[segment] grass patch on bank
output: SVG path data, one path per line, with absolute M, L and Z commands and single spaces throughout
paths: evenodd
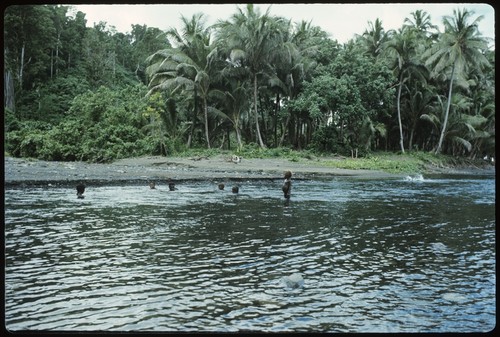
M 392 173 L 421 173 L 430 167 L 455 167 L 464 163 L 465 159 L 459 160 L 453 157 L 445 155 L 437 155 L 433 153 L 418 151 L 408 152 L 404 154 L 389 152 L 376 152 L 363 157 L 355 158 L 346 157 L 323 153 L 318 153 L 306 150 L 299 151 L 284 147 L 280 148 L 274 148 L 262 149 L 255 144 L 245 146 L 239 151 L 232 151 L 217 149 L 190 149 L 181 153 L 174 154 L 183 157 L 212 157 L 220 155 L 224 155 L 230 157 L 236 155 L 249 159 L 267 159 L 278 158 L 306 164 L 312 162 L 323 166 L 342 169 L 359 170 L 377 170 Z
M 269 159 L 276 158 L 288 160 L 292 162 L 299 162 L 307 165 L 309 163 L 316 165 L 341 169 L 358 170 L 375 170 L 398 174 L 424 173 L 430 169 L 435 168 L 445 168 L 482 167 L 486 163 L 480 159 L 473 160 L 463 157 L 455 157 L 448 155 L 439 154 L 437 155 L 431 152 L 418 151 L 406 152 L 405 154 L 392 152 L 375 152 L 359 158 L 353 158 L 324 153 L 319 153 L 307 150 L 303 150 L 299 151 L 284 147 L 280 148 L 270 148 L 262 149 L 256 144 L 245 145 L 240 151 L 235 151 L 216 149 L 190 149 L 183 152 L 172 154 L 181 157 L 204 157 L 208 158 L 221 155 L 229 158 L 233 155 L 241 156 L 244 159 Z
M 448 155 L 436 154 L 429 152 L 416 151 L 403 154 L 399 153 L 383 152 L 377 152 L 361 158 L 344 158 L 324 161 L 325 165 L 336 168 L 358 170 L 356 169 L 373 170 L 378 170 L 396 174 L 403 173 L 423 173 L 434 168 L 445 169 L 456 168 L 454 169 L 471 168 L 484 168 L 489 165 L 483 159 L 471 159 L 464 157 L 455 157 Z
M 208 158 L 220 155 L 230 156 L 235 155 L 245 158 L 252 159 L 265 159 L 274 158 L 287 159 L 294 162 L 305 160 L 310 160 L 317 159 L 317 155 L 310 151 L 306 150 L 297 151 L 286 147 L 261 149 L 257 144 L 249 144 L 251 145 L 246 145 L 238 151 L 215 149 L 189 149 L 185 151 L 172 154 L 181 157 L 206 157 Z
M 360 158 L 352 158 L 336 159 L 325 161 L 326 166 L 342 169 L 361 170 L 377 170 L 392 173 L 415 173 L 422 172 L 426 167 L 428 160 L 423 158 L 419 155 L 408 154 L 378 153 Z

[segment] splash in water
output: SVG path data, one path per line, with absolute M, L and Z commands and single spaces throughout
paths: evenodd
M 407 176 L 406 176 L 404 180 L 406 181 L 410 181 L 421 182 L 425 181 L 425 180 L 422 174 L 415 174 L 417 175 Z

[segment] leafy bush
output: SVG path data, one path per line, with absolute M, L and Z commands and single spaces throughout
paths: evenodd
M 23 121 L 15 124 L 17 124 L 15 129 L 5 134 L 5 150 L 14 156 L 23 157 L 38 157 L 38 152 L 43 148 L 45 135 L 50 129 L 51 125 L 47 123 L 38 121 Z
M 117 90 L 101 87 L 95 92 L 88 92 L 75 98 L 67 116 L 54 126 L 48 123 L 38 121 L 36 122 L 10 123 L 13 130 L 6 133 L 5 142 L 7 151 L 15 156 L 30 157 L 47 160 L 60 160 L 64 161 L 79 160 L 94 162 L 103 162 L 115 159 L 140 155 L 160 153 L 158 146 L 158 140 L 151 136 L 147 136 L 142 130 L 143 123 L 142 112 L 145 107 L 143 87 L 138 86 Z M 173 148 L 179 144 L 170 144 Z
M 45 139 L 44 133 L 39 130 L 34 130 L 34 131 L 26 135 L 22 140 L 19 146 L 19 153 L 21 157 L 38 157 L 38 155 L 44 146 L 44 137 Z
M 340 154 L 347 155 L 349 151 L 341 140 L 337 130 L 332 124 L 328 126 L 324 126 L 317 130 L 313 135 L 312 142 L 310 146 L 313 149 L 320 152 L 327 152 Z

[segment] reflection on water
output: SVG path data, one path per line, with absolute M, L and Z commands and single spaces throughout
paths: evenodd
M 362 180 L 342 177 L 329 180 L 295 181 L 290 204 L 285 204 L 279 182 L 242 182 L 239 195 L 217 190 L 216 183 L 196 182 L 178 184 L 175 193 L 160 185 L 153 191 L 147 186 L 87 187 L 85 199 L 77 199 L 73 189 L 55 188 L 10 189 L 5 191 L 5 296 L 6 326 L 8 330 L 125 331 L 239 331 L 416 332 L 481 332 L 493 329 L 496 321 L 495 288 L 495 182 L 493 177 L 391 179 L 385 180 Z M 303 283 L 296 287 L 289 286 L 287 277 L 295 273 L 302 275 Z

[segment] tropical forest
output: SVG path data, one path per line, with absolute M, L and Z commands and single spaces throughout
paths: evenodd
M 53 161 L 81 161 L 101 163 L 134 156 L 171 156 L 194 151 L 212 152 L 285 154 L 294 151 L 311 154 L 362 158 L 381 152 L 403 155 L 422 153 L 474 160 L 494 155 L 495 148 L 495 52 L 491 42 L 479 33 L 478 24 L 482 17 L 461 6 L 442 19 L 443 31 L 439 30 L 427 12 L 420 10 L 411 13 L 398 30 L 386 30 L 379 19 L 367 22 L 366 28 L 343 45 L 312 22 L 295 22 L 285 17 L 275 16 L 250 4 L 234 6 L 234 14 L 209 26 L 203 13 L 181 18 L 180 28 L 160 29 L 143 25 L 132 25 L 129 33 L 121 33 L 104 21 L 87 28 L 86 14 L 64 5 L 12 5 L 4 10 L 4 155 Z

